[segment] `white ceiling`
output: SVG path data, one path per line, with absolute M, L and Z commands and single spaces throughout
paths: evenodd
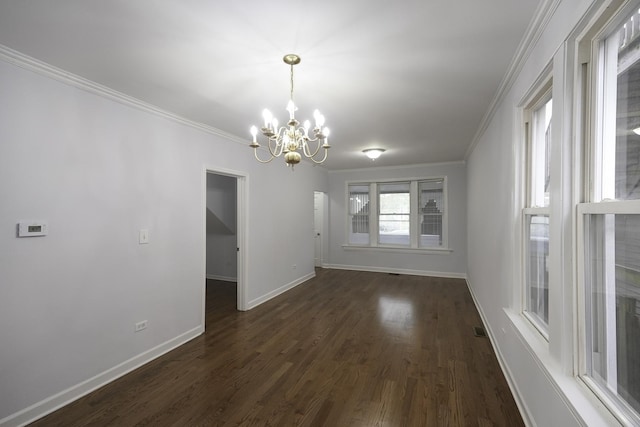
M 289 90 L 289 67 L 282 62 L 283 54 L 298 53 L 303 61 L 295 67 L 296 117 L 303 120 L 317 107 L 325 115 L 331 131 L 331 148 L 326 168 L 339 169 L 454 161 L 462 160 L 501 82 L 540 1 L 534 0 L 329 0 L 312 2 L 307 0 L 240 1 L 188 0 L 175 1 L 123 0 L 17 0 L 0 2 L 0 44 L 194 121 L 203 123 L 250 141 L 249 126 L 260 125 L 262 108 L 269 108 L 283 123 Z M 380 146 L 388 151 L 374 163 L 361 154 L 362 149 Z

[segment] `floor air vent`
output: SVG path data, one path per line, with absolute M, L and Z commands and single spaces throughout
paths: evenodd
M 474 335 L 477 337 L 488 337 L 484 328 L 480 326 L 476 326 L 472 329 L 474 329 Z

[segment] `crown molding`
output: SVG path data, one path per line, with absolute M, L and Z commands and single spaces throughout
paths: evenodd
M 74 87 L 102 97 L 122 104 L 172 121 L 204 132 L 209 134 L 218 136 L 230 141 L 246 145 L 247 141 L 209 125 L 187 119 L 178 115 L 128 95 L 46 63 L 0 44 L 0 60 Z
M 507 71 L 499 87 L 470 144 L 465 153 L 464 159 L 467 160 L 477 145 L 480 139 L 487 129 L 499 106 L 508 92 L 512 87 L 524 65 L 540 38 L 562 0 L 543 0 L 539 5 L 519 45 Z
M 374 171 L 395 170 L 408 169 L 424 167 L 452 166 L 455 165 L 465 165 L 467 161 L 463 160 L 458 161 L 427 163 L 418 164 L 402 165 L 391 166 L 369 167 L 349 169 L 338 169 L 328 170 L 328 174 L 341 173 L 346 173 L 368 171 Z

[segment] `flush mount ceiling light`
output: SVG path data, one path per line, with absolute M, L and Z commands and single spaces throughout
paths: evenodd
M 253 139 L 250 145 L 254 150 L 254 156 L 260 163 L 267 163 L 284 154 L 284 159 L 288 166 L 292 167 L 301 161 L 301 154 L 318 164 L 325 162 L 330 147 L 328 143 L 329 129 L 323 126 L 326 118 L 316 109 L 314 113 L 315 125 L 312 131 L 312 135 L 309 135 L 310 123 L 307 119 L 301 127 L 295 117 L 296 107 L 293 100 L 294 83 L 293 72 L 293 66 L 301 62 L 299 55 L 290 54 L 283 56 L 283 61 L 290 66 L 290 99 L 286 109 L 289 113 L 289 119 L 286 126 L 278 127 L 278 121 L 266 108 L 263 112 L 264 124 L 260 131 L 267 139 L 267 146 L 271 157 L 265 161 L 258 157 L 257 150 L 261 145 L 257 141 L 258 129 L 253 125 L 250 131 Z M 321 159 L 315 158 L 323 148 L 323 155 Z M 310 143 L 315 143 L 312 150 Z
M 376 148 L 370 148 L 372 149 L 367 149 L 363 150 L 363 152 L 369 159 L 374 160 L 380 157 L 381 154 L 386 151 L 384 149 Z

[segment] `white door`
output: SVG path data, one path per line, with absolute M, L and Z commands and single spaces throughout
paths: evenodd
M 314 234 L 315 248 L 314 265 L 317 267 L 322 267 L 323 263 L 323 237 L 324 232 L 323 228 L 324 216 L 324 193 L 320 192 L 314 192 Z

